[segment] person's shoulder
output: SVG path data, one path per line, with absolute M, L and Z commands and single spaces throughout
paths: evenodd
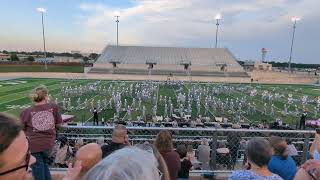
M 106 144 L 102 146 L 101 145 L 101 149 L 108 149 L 113 146 L 112 142 L 111 144 Z
M 273 155 L 271 159 L 268 164 L 268 166 L 269 170 L 274 171 L 276 168 L 277 170 L 277 168 L 281 162 L 280 158 L 274 155 Z
M 168 153 L 172 156 L 174 156 L 179 157 L 180 160 L 180 157 L 178 153 L 176 151 L 172 151 Z
M 192 166 L 192 164 L 190 160 L 186 159 L 185 158 L 183 162 L 187 165 L 187 167 L 191 168 Z
M 245 180 L 249 179 L 254 175 L 250 172 L 252 171 L 246 170 L 237 170 L 239 171 L 234 171 L 231 175 L 229 179 L 232 180 Z
M 20 116 L 20 117 L 22 121 L 26 121 L 27 116 L 28 118 L 28 113 L 29 115 L 31 111 L 32 113 L 32 107 L 27 107 L 29 108 L 25 108 L 25 109 L 21 111 Z
M 173 150 L 168 152 L 163 153 L 163 155 L 170 159 L 179 159 L 180 162 L 180 157 L 178 153 L 175 151 Z
M 278 163 L 280 160 L 281 162 L 281 160 L 280 156 L 274 155 L 273 155 L 269 163 Z
M 49 107 L 58 108 L 59 107 L 56 103 L 50 102 L 51 103 L 47 103 L 48 108 Z
M 290 161 L 294 161 L 294 160 L 291 155 L 290 156 L 289 154 L 287 159 Z
M 26 108 L 20 113 L 22 114 L 32 111 L 33 107 L 34 106 L 31 106 Z
M 271 174 L 273 175 L 269 177 L 268 180 L 283 180 L 283 178 L 276 174 Z
M 292 157 L 293 156 L 288 156 L 288 162 L 291 163 L 292 166 L 296 166 L 296 162 L 295 161 Z

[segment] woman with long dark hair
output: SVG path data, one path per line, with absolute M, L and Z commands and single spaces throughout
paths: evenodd
M 163 157 L 167 165 L 169 171 L 170 177 L 171 180 L 177 180 L 178 178 L 178 172 L 179 172 L 181 167 L 180 158 L 179 154 L 175 151 L 174 152 L 173 146 L 172 137 L 170 132 L 166 130 L 163 130 L 159 132 L 154 143 L 155 146 Z

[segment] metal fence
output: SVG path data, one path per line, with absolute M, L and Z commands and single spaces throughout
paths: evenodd
M 160 130 L 168 130 L 172 133 L 172 137 L 174 142 L 174 148 L 182 144 L 186 146 L 188 150 L 188 154 L 191 158 L 194 170 L 208 170 L 219 171 L 223 170 L 227 171 L 241 169 L 243 168 L 243 163 L 246 159 L 245 150 L 246 141 L 247 141 L 254 137 L 267 138 L 273 136 L 279 136 L 284 138 L 297 149 L 297 154 L 293 156 L 294 159 L 298 165 L 306 161 L 309 155 L 309 148 L 314 138 L 315 131 L 280 130 L 245 129 L 226 129 L 204 128 L 172 128 L 150 127 L 127 127 L 128 131 L 130 145 L 134 145 L 146 142 L 153 143 Z M 76 140 L 81 139 L 86 143 L 93 142 L 97 142 L 98 139 L 103 139 L 105 143 L 111 143 L 111 139 L 113 127 L 97 126 L 65 126 L 59 130 L 58 136 L 66 136 L 72 145 Z M 208 145 L 202 143 L 203 139 L 208 140 Z

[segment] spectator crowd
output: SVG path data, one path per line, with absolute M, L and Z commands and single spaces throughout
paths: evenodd
M 126 126 L 120 124 L 115 126 L 113 130 L 111 143 L 107 144 L 102 136 L 95 142 L 86 143 L 81 137 L 74 142 L 63 136 L 57 138 L 57 130 L 62 124 L 61 116 L 57 105 L 49 102 L 47 87 L 41 86 L 34 90 L 31 96 L 35 105 L 24 110 L 18 120 L 6 114 L 0 114 L 0 180 L 20 180 L 27 179 L 30 172 L 35 180 L 52 180 L 49 166 L 68 168 L 64 180 L 166 180 L 187 180 L 192 169 L 211 170 L 211 156 L 212 150 L 207 139 L 203 139 L 195 151 L 191 145 L 181 144 L 175 146 L 171 132 L 167 130 L 161 130 L 157 135 L 153 143 L 146 142 L 134 145 L 129 143 L 129 136 Z M 320 135 L 316 133 L 315 139 L 310 148 L 310 159 L 300 165 L 294 157 L 298 152 L 290 141 L 278 136 L 273 136 L 265 138 L 253 138 L 244 143 L 236 134 L 228 133 L 226 146 L 220 148 L 218 154 L 231 153 L 230 159 L 226 165 L 232 169 L 236 164 L 237 155 L 230 146 L 244 146 L 245 152 L 245 158 L 242 170 L 233 171 L 228 179 L 235 180 L 245 180 L 249 179 L 266 180 L 313 180 L 320 179 Z

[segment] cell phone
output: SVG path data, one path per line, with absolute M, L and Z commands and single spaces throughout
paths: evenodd
M 320 128 L 317 128 L 316 131 L 317 134 L 320 134 Z

